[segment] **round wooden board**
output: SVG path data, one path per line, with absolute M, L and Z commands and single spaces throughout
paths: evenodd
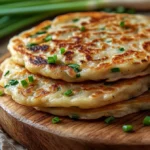
M 52 124 L 51 120 L 53 116 L 49 114 L 40 112 L 32 108 L 20 105 L 14 102 L 10 97 L 5 95 L 5 96 L 0 97 L 0 123 L 3 128 L 10 136 L 30 150 L 95 150 L 99 150 L 97 149 L 104 150 L 115 150 L 119 149 L 123 150 L 130 149 L 135 150 L 142 149 L 149 150 L 150 142 L 150 127 L 144 127 L 142 124 L 143 119 L 146 115 L 150 115 L 150 111 L 146 111 L 126 116 L 122 118 L 117 119 L 114 123 L 110 125 L 106 125 L 103 120 L 105 119 L 101 119 L 94 121 L 77 121 L 69 119 L 70 118 L 61 117 L 61 123 L 57 124 Z M 124 133 L 122 130 L 122 124 L 131 124 L 134 126 L 135 132 L 131 133 Z M 8 53 L 7 55 L 0 59 L 0 62 L 4 60 L 6 57 L 10 57 Z

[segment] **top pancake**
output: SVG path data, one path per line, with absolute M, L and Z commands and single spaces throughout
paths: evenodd
M 102 80 L 113 81 L 124 78 L 131 78 L 150 74 L 150 18 L 140 15 L 118 14 L 113 14 L 94 12 L 89 12 L 85 13 L 72 13 L 56 17 L 53 21 L 46 21 L 33 28 L 22 33 L 12 38 L 9 43 L 8 48 L 12 55 L 13 60 L 20 65 L 24 65 L 26 69 L 33 73 L 38 74 L 55 79 L 61 79 L 70 82 L 79 82 L 87 80 Z

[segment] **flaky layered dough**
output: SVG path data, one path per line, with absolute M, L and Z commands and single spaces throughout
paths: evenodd
M 150 109 L 150 91 L 147 92 L 140 96 L 129 100 L 127 101 L 121 102 L 106 106 L 94 109 L 83 109 L 71 107 L 72 108 L 46 108 L 36 107 L 36 109 L 45 112 L 50 113 L 54 115 L 63 116 L 68 116 L 72 118 L 75 117 L 79 119 L 97 119 L 101 117 L 106 116 L 122 117 L 129 114 L 141 111 L 142 110 L 146 110 Z
M 28 106 L 41 107 L 78 107 L 84 109 L 96 108 L 122 101 L 130 99 L 130 98 L 138 96 L 142 94 L 147 91 L 150 86 L 150 75 L 131 79 L 117 81 L 117 82 L 109 84 L 104 82 L 96 82 L 74 83 L 68 83 L 63 81 L 55 80 L 32 74 L 32 73 L 28 72 L 25 68 L 15 64 L 10 58 L 4 61 L 1 65 L 1 70 L 4 72 L 0 81 L 0 85 L 4 87 L 5 85 L 4 91 L 6 94 L 11 95 L 13 100 L 20 104 Z M 21 81 L 25 79 L 28 83 L 28 86 L 26 88 L 22 86 Z M 28 77 L 32 75 L 34 79 L 34 83 L 29 83 Z M 10 85 L 11 80 L 17 80 L 18 84 L 14 85 Z M 65 96 L 65 92 L 69 90 L 73 91 L 71 95 Z M 9 72 L 6 76 L 5 74 L 9 71 Z
M 78 82 L 88 80 L 102 80 L 113 81 L 124 78 L 131 78 L 150 74 L 150 18 L 140 15 L 118 14 L 111 14 L 99 12 L 91 12 L 87 13 L 72 13 L 56 17 L 53 21 L 46 21 L 33 28 L 22 33 L 12 38 L 9 43 L 8 48 L 12 55 L 13 60 L 20 65 L 25 66 L 26 69 L 33 73 L 38 74 L 55 79 L 61 79 L 70 82 Z M 56 61 L 53 65 L 48 63 L 48 57 L 53 57 L 54 55 L 58 56 Z M 77 64 L 79 69 L 74 69 L 68 65 Z M 61 52 L 61 48 L 65 49 L 63 53 Z

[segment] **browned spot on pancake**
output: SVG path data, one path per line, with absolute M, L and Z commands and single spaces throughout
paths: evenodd
M 133 38 L 128 36 L 123 36 L 121 39 L 121 41 L 126 42 L 130 42 L 136 39 Z
M 49 48 L 49 46 L 47 45 L 34 45 L 36 46 L 32 46 L 28 48 L 27 49 L 33 52 L 43 51 L 47 51 Z
M 65 59 L 67 61 L 72 61 L 74 54 L 74 52 L 72 51 L 68 51 L 64 53 Z
M 42 65 L 45 64 L 43 65 L 47 64 L 47 60 L 46 60 L 43 58 L 39 56 L 35 56 L 37 57 L 30 57 L 30 59 L 29 59 L 32 64 L 37 65 Z
M 150 52 L 150 41 L 143 43 L 143 49 L 147 51 L 148 52 Z
M 36 89 L 36 94 L 35 98 L 42 98 L 50 93 L 50 91 L 47 91 L 43 89 L 38 89 L 37 91 Z

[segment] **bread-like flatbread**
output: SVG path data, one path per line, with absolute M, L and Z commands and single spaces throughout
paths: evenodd
M 113 14 L 98 12 L 84 12 L 80 13 L 72 13 L 56 17 L 53 21 L 46 21 L 33 28 L 22 33 L 12 38 L 9 43 L 8 48 L 12 55 L 13 60 L 17 63 L 24 66 L 28 70 L 31 72 L 55 79 L 61 79 L 70 82 L 78 82 L 88 80 L 102 80 L 113 81 L 124 78 L 131 78 L 150 74 L 150 18 L 145 16 L 140 15 L 118 14 Z M 55 60 L 53 60 L 54 64 L 49 64 L 48 57 L 53 57 L 55 54 Z M 74 68 L 69 64 L 77 64 Z M 64 50 L 59 50 L 64 47 Z M 47 27 L 51 25 L 51 27 Z
M 150 91 L 147 92 L 140 96 L 129 100 L 117 103 L 94 109 L 83 109 L 71 107 L 69 108 L 48 108 L 36 107 L 35 109 L 45 112 L 51 113 L 51 114 L 59 116 L 68 116 L 72 118 L 85 119 L 97 119 L 101 117 L 106 116 L 122 117 L 129 114 L 141 111 L 142 110 L 146 110 L 150 109 Z
M 96 82 L 74 83 L 68 83 L 63 81 L 55 80 L 43 77 L 44 76 L 35 75 L 29 72 L 23 67 L 15 64 L 10 58 L 4 61 L 1 65 L 1 70 L 4 72 L 0 81 L 0 85 L 4 87 L 5 85 L 4 91 L 6 94 L 11 95 L 14 100 L 19 103 L 24 105 L 38 107 L 78 107 L 83 109 L 96 108 L 121 101 L 127 100 L 133 97 L 138 96 L 142 94 L 147 91 L 150 86 L 150 75 L 131 79 L 117 81 L 117 82 L 109 84 L 109 85 L 103 82 Z M 28 84 L 26 88 L 22 86 L 21 81 L 25 79 Z M 32 75 L 34 80 L 33 84 L 28 81 L 28 77 Z M 64 92 L 71 90 L 72 94 L 70 96 L 66 96 Z M 18 84 L 10 85 L 10 80 L 12 84 L 12 79 L 14 83 L 17 79 Z

